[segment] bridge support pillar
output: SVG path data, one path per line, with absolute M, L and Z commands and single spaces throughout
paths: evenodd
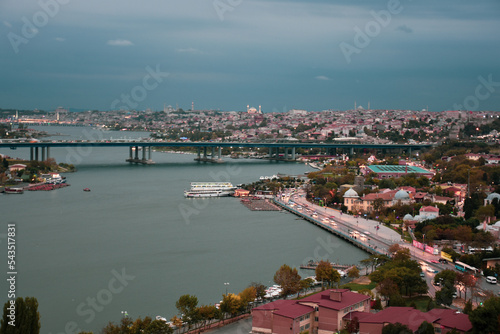
M 268 158 L 271 159 L 273 154 L 273 148 L 271 147 L 269 147 L 269 154 Z
M 30 147 L 30 161 L 33 161 L 34 157 L 34 148 L 32 147 Z
M 207 148 L 205 145 L 203 148 L 203 158 L 206 159 L 207 159 Z
M 151 155 L 152 149 L 150 145 L 148 148 L 148 159 L 149 161 L 153 160 L 151 159 L 152 155 L 152 153 Z
M 41 158 L 42 160 L 40 161 L 44 161 L 46 160 L 45 155 L 45 147 L 41 147 Z
M 46 159 L 48 160 L 50 157 L 50 147 L 46 147 Z
M 216 147 L 212 146 L 211 151 L 211 159 L 214 159 L 215 157 L 215 148 Z
M 296 148 L 294 146 L 292 149 L 292 160 L 294 160 L 295 162 L 296 158 L 296 150 L 295 152 Z
M 135 157 L 134 157 L 137 161 L 139 158 L 139 153 L 138 155 L 139 147 L 137 146 L 135 146 Z
M 352 146 L 350 149 L 350 155 L 353 155 L 354 153 L 354 149 Z
M 146 148 L 144 145 L 142 148 L 142 160 L 145 161 L 146 161 Z
M 34 148 L 35 152 L 35 160 L 38 161 L 39 159 L 39 152 L 38 147 L 36 147 Z
M 289 149 L 290 148 L 286 147 L 284 149 L 284 159 L 287 160 L 288 160 L 288 153 Z
M 133 158 L 133 150 L 131 145 L 129 148 L 129 160 L 132 160 Z
M 197 147 L 197 154 L 198 162 L 200 160 L 201 156 L 201 148 L 199 147 Z
M 221 160 L 221 151 L 222 149 L 219 145 L 218 150 L 218 160 Z

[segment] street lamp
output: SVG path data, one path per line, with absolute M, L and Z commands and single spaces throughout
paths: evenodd
M 224 284 L 226 287 L 226 296 L 228 293 L 228 287 L 230 283 L 229 282 L 225 282 Z
M 128 315 L 127 311 L 121 311 L 121 312 L 124 318 L 125 316 L 125 318 L 129 316 Z

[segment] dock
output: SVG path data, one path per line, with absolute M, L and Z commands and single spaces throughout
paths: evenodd
M 332 266 L 333 270 L 334 269 L 340 270 L 348 272 L 351 268 L 355 266 L 356 265 L 344 265 L 330 262 Z M 309 261 L 308 263 L 300 266 L 301 269 L 315 270 L 319 263 L 319 261 Z
M 259 199 L 245 198 L 240 200 L 241 203 L 245 206 L 252 211 L 281 211 L 281 208 L 267 199 Z

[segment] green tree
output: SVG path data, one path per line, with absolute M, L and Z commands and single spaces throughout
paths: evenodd
M 223 299 L 220 305 L 220 308 L 222 312 L 231 314 L 233 316 L 237 315 L 241 310 L 242 306 L 242 301 L 240 297 L 240 296 L 230 293 L 228 294 L 223 296 Z
M 469 313 L 469 319 L 472 325 L 473 329 L 473 333 L 498 333 L 499 326 L 500 306 L 500 297 L 491 297 L 484 302 L 483 306 L 480 306 L 473 310 Z
M 3 315 L 0 325 L 0 334 L 38 334 L 40 331 L 40 316 L 38 310 L 38 300 L 34 297 L 19 297 L 14 301 L 12 300 L 4 304 Z M 13 317 L 9 316 L 12 314 L 16 315 Z M 13 314 L 11 311 L 14 309 Z
M 384 326 L 382 330 L 382 334 L 413 334 L 409 327 L 400 323 L 391 324 L 391 323 L 385 326 Z
M 293 294 L 298 292 L 300 288 L 300 282 L 301 278 L 296 268 L 292 268 L 285 264 L 280 267 L 280 269 L 274 274 L 274 282 L 282 287 L 282 296 L 286 298 L 287 295 Z
M 381 198 L 377 198 L 372 202 L 373 209 L 376 213 L 380 213 L 381 210 L 384 206 L 384 200 Z
M 181 296 L 177 302 L 176 300 L 176 307 L 182 315 L 182 320 L 190 326 L 198 321 L 198 311 L 197 307 L 198 301 L 197 297 L 193 295 L 186 295 Z
M 332 282 L 339 282 L 340 280 L 340 275 L 337 270 L 333 269 L 333 268 L 332 264 L 328 261 L 322 261 L 324 260 L 320 261 L 315 270 L 316 279 L 323 282 L 327 282 L 329 287 L 331 287 Z
M 395 293 L 389 297 L 389 306 L 394 307 L 394 306 L 398 306 L 402 307 L 406 306 L 406 303 L 404 298 L 399 293 Z
M 495 211 L 495 207 L 493 205 L 489 204 L 490 205 L 483 206 L 477 209 L 475 215 L 476 218 L 481 222 L 494 216 Z
M 348 272 L 348 277 L 353 278 L 358 278 L 360 276 L 359 269 L 355 266 L 353 266 Z
M 249 303 L 253 303 L 256 298 L 256 288 L 252 286 L 248 287 L 239 293 L 239 297 L 241 298 L 242 307 L 245 308 L 246 308 L 251 304 Z
M 468 300 L 465 304 L 463 312 L 465 314 L 470 314 L 473 309 L 472 301 L 470 300 Z
M 404 248 L 399 250 L 394 254 L 393 259 L 395 261 L 406 261 L 411 259 L 411 254 L 409 249 L 408 248 Z
M 434 334 L 435 332 L 434 326 L 430 323 L 426 321 L 424 321 L 419 327 L 416 332 L 418 334 Z
M 457 272 L 453 270 L 447 269 L 445 269 L 436 274 L 434 278 L 434 282 L 442 282 L 443 284 L 447 282 L 448 282 L 452 285 L 454 285 L 456 280 L 457 274 Z
M 261 283 L 257 282 L 253 282 L 249 285 L 255 288 L 256 292 L 256 299 L 263 299 L 266 294 L 266 286 Z
M 454 287 L 453 283 L 452 283 L 448 281 L 444 281 L 444 283 L 440 291 L 436 291 L 435 297 L 437 305 L 438 304 L 449 306 L 452 304 L 453 299 L 453 295 L 456 291 L 455 287 Z
M 208 324 L 210 320 L 217 318 L 219 310 L 217 309 L 215 305 L 203 305 L 198 308 L 198 312 L 200 319 L 203 323 L 203 327 L 204 327 Z

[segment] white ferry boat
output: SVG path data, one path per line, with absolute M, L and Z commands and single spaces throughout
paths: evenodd
M 231 183 L 227 182 L 191 182 L 191 189 L 184 191 L 184 196 L 189 198 L 206 197 L 221 197 L 233 195 L 236 188 Z

